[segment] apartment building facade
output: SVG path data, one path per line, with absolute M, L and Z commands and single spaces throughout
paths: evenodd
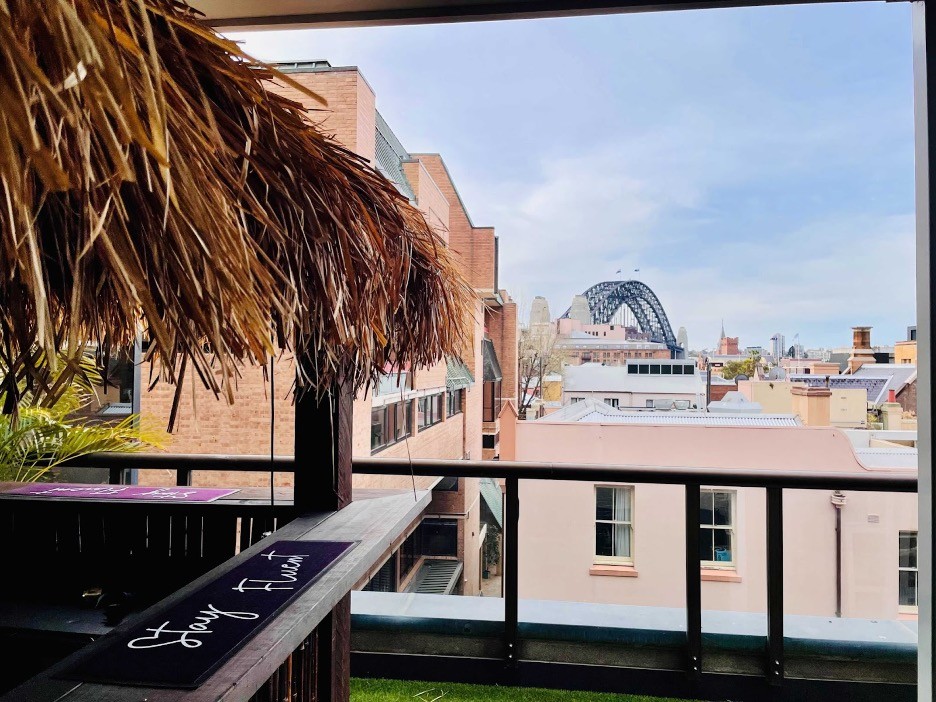
M 562 395 L 562 405 L 568 405 L 588 399 L 599 400 L 617 408 L 639 408 L 672 407 L 683 409 L 697 409 L 705 406 L 705 387 L 695 364 L 690 360 L 650 359 L 629 359 L 621 366 L 592 363 L 580 365 L 568 365 L 563 368 Z
M 519 529 L 519 589 L 521 598 L 645 606 L 678 609 L 684 607 L 684 498 L 682 486 L 529 480 L 520 482 L 521 515 Z M 798 426 L 787 417 L 758 415 L 747 417 L 703 415 L 688 419 L 675 412 L 660 412 L 655 423 L 644 413 L 621 413 L 607 406 L 570 419 L 568 413 L 517 423 L 515 457 L 519 461 L 733 468 L 835 472 L 916 471 L 915 449 L 857 449 L 841 429 Z M 917 502 L 914 494 L 788 490 L 784 491 L 784 596 L 786 614 L 883 620 L 915 619 L 917 609 Z M 700 496 L 700 572 L 703 609 L 736 612 L 766 612 L 766 491 L 705 485 Z M 837 514 L 842 528 L 836 531 Z
M 394 183 L 401 194 L 415 204 L 453 252 L 465 276 L 477 292 L 472 312 L 473 330 L 460 357 L 446 358 L 430 368 L 388 367 L 377 386 L 359 394 L 353 403 L 353 455 L 447 459 L 494 458 L 499 454 L 499 416 L 502 403 L 516 396 L 517 353 L 516 304 L 497 282 L 497 239 L 493 227 L 475 227 L 440 154 L 409 154 L 377 110 L 375 92 L 357 67 L 331 67 L 326 60 L 280 65 L 293 80 L 327 100 L 326 108 L 295 87 L 275 85 L 271 88 L 306 106 L 321 129 L 364 159 Z M 491 513 L 501 506 L 484 504 L 478 479 L 354 475 L 354 488 L 433 489 L 433 499 L 421 522 L 386 562 L 377 566 L 369 588 L 476 595 L 481 589 L 483 539 L 494 532 Z M 185 453 L 267 454 L 292 455 L 295 438 L 294 415 L 290 391 L 295 373 L 293 358 L 284 355 L 266 369 L 243 367 L 233 406 L 220 401 L 189 378 L 182 390 L 171 450 Z M 176 390 L 160 383 L 141 394 L 141 413 L 166 421 Z M 195 474 L 196 484 L 263 485 L 269 482 L 268 474 Z M 143 483 L 157 484 L 171 477 L 149 470 L 138 478 Z

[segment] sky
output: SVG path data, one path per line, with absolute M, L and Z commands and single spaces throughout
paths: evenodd
M 714 346 L 722 326 L 743 345 L 768 345 L 775 331 L 811 347 L 850 346 L 852 325 L 873 325 L 872 344 L 893 344 L 915 320 L 912 62 L 909 3 L 852 3 L 398 27 L 233 33 L 255 57 L 268 61 L 326 59 L 334 66 L 357 65 L 376 93 L 378 109 L 410 152 L 441 152 L 475 225 L 495 227 L 500 240 L 500 281 L 527 314 L 534 295 L 546 296 L 554 317 L 565 311 L 574 295 L 605 279 L 637 278 L 657 293 L 674 328 L 686 326 L 691 349 Z

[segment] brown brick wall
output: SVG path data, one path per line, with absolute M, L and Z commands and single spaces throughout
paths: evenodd
M 517 305 L 510 297 L 506 290 L 501 290 L 500 294 L 505 303 L 500 307 L 490 307 L 486 313 L 486 323 L 488 335 L 494 346 L 501 368 L 503 377 L 502 384 L 502 400 L 512 400 L 516 402 L 518 389 L 518 344 Z
M 293 80 L 323 97 L 328 103 L 324 106 L 297 89 L 287 85 L 273 85 L 271 89 L 301 104 L 310 110 L 310 117 L 322 131 L 373 163 L 375 156 L 375 95 L 356 68 L 339 68 L 334 70 L 305 73 L 294 73 L 289 75 Z
M 909 412 L 916 416 L 917 414 L 917 381 L 915 378 L 903 388 L 896 396 L 897 401 L 901 406 L 904 412 Z
M 449 240 L 449 203 L 445 196 L 421 162 L 414 160 L 403 163 L 404 172 L 416 195 L 416 203 L 428 222 L 448 244 Z
M 471 285 L 480 290 L 493 290 L 495 263 L 494 248 L 494 229 L 490 227 L 473 227 L 470 217 L 459 198 L 453 182 L 440 155 L 436 154 L 410 154 L 424 166 L 449 203 L 449 244 Z
M 728 392 L 733 392 L 738 390 L 737 384 L 731 385 L 724 385 L 721 384 L 717 385 L 712 385 L 711 388 L 710 400 L 714 402 L 722 400 Z
M 249 366 L 242 368 L 236 389 L 236 402 L 232 405 L 216 397 L 190 372 L 183 381 L 177 421 L 167 449 L 174 453 L 217 454 L 270 454 L 271 390 L 260 367 Z M 290 390 L 295 374 L 295 367 L 291 356 L 284 356 L 275 365 L 273 407 L 275 414 L 275 454 L 291 456 L 294 452 L 294 412 Z M 175 388 L 161 381 L 150 391 L 144 390 L 141 399 L 141 414 L 162 426 L 167 426 Z M 268 484 L 268 476 L 264 474 L 225 472 L 204 472 L 194 474 L 195 485 L 249 485 L 260 486 Z M 175 484 L 175 474 L 168 471 L 141 471 L 140 484 Z M 150 374 L 150 364 L 144 364 L 141 369 L 144 389 Z M 279 484 L 291 484 L 291 476 L 284 474 L 279 477 Z

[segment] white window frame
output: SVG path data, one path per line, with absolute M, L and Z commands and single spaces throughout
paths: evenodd
M 626 565 L 633 566 L 636 542 L 635 533 L 635 491 L 633 485 L 602 484 L 595 484 L 594 489 L 594 500 L 595 508 L 593 522 L 596 525 L 600 523 L 615 524 L 622 524 L 630 526 L 630 557 L 618 556 L 606 556 L 594 554 L 594 565 Z M 625 490 L 628 494 L 630 505 L 630 520 L 603 520 L 597 519 L 597 494 L 599 489 Z
M 899 573 L 904 572 L 913 572 L 917 574 L 916 587 L 916 600 L 919 604 L 919 531 L 901 530 L 898 535 L 898 613 L 905 614 L 918 614 L 919 609 L 918 605 L 904 605 L 900 604 Z M 906 534 L 915 536 L 917 540 L 916 567 L 908 567 L 900 566 L 899 555 L 899 541 L 901 536 Z
M 604 398 L 604 402 L 610 406 L 617 408 L 619 407 L 619 398 Z
M 730 495 L 730 503 L 731 517 L 730 524 L 726 526 L 705 524 L 700 523 L 699 527 L 713 530 L 718 529 L 728 531 L 729 535 L 730 550 L 732 561 L 709 561 L 700 559 L 700 567 L 707 569 L 737 570 L 737 549 L 738 495 L 737 490 L 726 489 L 714 487 L 703 487 L 700 491 L 700 503 L 703 493 L 722 493 Z

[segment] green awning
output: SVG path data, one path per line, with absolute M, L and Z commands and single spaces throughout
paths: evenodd
M 445 360 L 447 365 L 446 384 L 447 390 L 456 390 L 466 388 L 470 386 L 474 383 L 474 377 L 466 365 L 458 357 L 449 357 Z
M 481 478 L 479 486 L 481 495 L 485 503 L 493 515 L 498 527 L 503 530 L 503 495 L 500 487 L 494 478 Z

